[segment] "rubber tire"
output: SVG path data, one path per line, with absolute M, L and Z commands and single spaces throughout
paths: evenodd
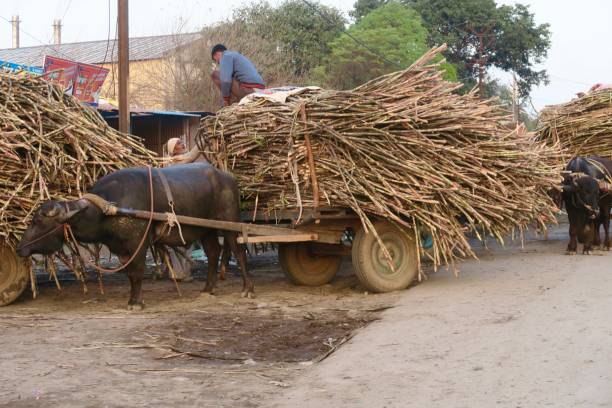
M 4 306 L 9 304 L 16 300 L 23 292 L 27 287 L 29 283 L 29 265 L 30 259 L 18 257 L 14 250 L 4 243 L 0 243 L 0 306 Z
M 341 266 L 342 258 L 340 255 L 313 255 L 310 251 L 310 243 L 303 242 L 291 243 L 280 244 L 278 251 L 281 268 L 291 283 L 304 286 L 320 286 L 328 283 L 334 278 Z
M 400 230 L 394 225 L 386 221 L 376 221 L 374 225 L 377 233 L 387 248 L 391 252 L 395 268 L 395 273 L 391 270 L 373 233 L 367 234 L 362 228 L 357 232 L 353 241 L 352 256 L 353 265 L 356 275 L 362 284 L 369 290 L 373 292 L 387 292 L 405 289 L 416 279 L 418 272 L 418 266 L 416 242 L 412 234 Z

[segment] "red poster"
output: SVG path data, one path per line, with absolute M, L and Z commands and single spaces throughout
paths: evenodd
M 44 62 L 44 77 L 52 81 L 59 83 L 65 90 L 66 94 L 73 94 L 74 85 L 74 81 L 76 77 L 77 69 L 77 63 L 75 62 L 51 56 L 46 55 Z
M 73 95 L 83 102 L 91 104 L 97 105 L 101 88 L 109 71 L 110 70 L 94 65 L 78 63 L 77 68 L 77 75 Z
M 95 65 L 85 64 L 51 56 L 45 56 L 44 67 L 44 77 L 50 80 L 61 84 L 67 94 L 71 94 L 81 101 L 93 105 L 97 105 L 100 91 L 109 70 Z

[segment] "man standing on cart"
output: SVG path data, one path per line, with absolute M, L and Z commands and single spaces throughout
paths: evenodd
M 247 95 L 252 93 L 257 89 L 265 89 L 265 84 L 263 79 L 258 72 L 254 64 L 247 58 L 238 52 L 229 50 L 222 44 L 217 44 L 212 48 L 211 55 L 218 67 L 211 75 L 213 81 L 220 91 L 223 99 L 223 106 L 227 106 L 239 101 Z

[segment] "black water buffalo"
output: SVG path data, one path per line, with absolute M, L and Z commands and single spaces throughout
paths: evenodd
M 600 225 L 604 227 L 605 235 L 603 246 L 606 250 L 610 250 L 609 227 L 611 198 L 606 183 L 612 173 L 612 161 L 596 157 L 574 157 L 566 167 L 566 174 L 564 179 L 562 196 L 566 207 L 570 224 L 569 234 L 571 238 L 567 248 L 568 254 L 575 254 L 577 250 L 577 241 L 584 244 L 583 249 L 583 254 L 589 254 L 592 249 L 593 245 L 597 246 L 601 245 L 599 234 Z
M 50 254 L 60 249 L 64 243 L 63 225 L 68 223 L 80 243 L 102 243 L 123 262 L 129 259 L 136 251 L 146 229 L 148 220 L 119 216 L 105 216 L 100 208 L 87 199 L 71 201 L 46 201 L 37 210 L 29 227 L 23 235 L 16 252 L 23 257 L 33 254 Z M 234 178 L 208 164 L 198 163 L 172 166 L 151 171 L 154 196 L 154 212 L 170 212 L 170 206 L 158 170 L 165 176 L 173 197 L 175 214 L 194 217 L 228 221 L 240 221 L 239 192 Z M 89 192 L 97 195 L 119 207 L 150 211 L 149 174 L 147 168 L 130 168 L 117 171 L 103 177 L 95 183 Z M 222 234 L 239 263 L 243 278 L 243 296 L 253 297 L 253 285 L 246 267 L 246 255 L 243 245 L 238 245 L 236 232 L 215 230 L 181 225 L 182 235 L 187 245 L 200 239 L 208 258 L 208 275 L 204 292 L 213 293 L 216 283 L 218 258 L 220 253 L 218 234 Z M 139 309 L 143 307 L 142 283 L 147 245 L 143 245 L 134 259 L 126 268 L 131 287 L 128 309 Z M 178 228 L 172 228 L 169 233 L 160 234 L 163 222 L 154 222 L 148 232 L 148 242 L 175 247 L 183 246 Z

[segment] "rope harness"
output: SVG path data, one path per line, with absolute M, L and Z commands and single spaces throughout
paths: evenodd
M 186 245 L 182 232 L 181 226 L 177 219 L 174 207 L 174 201 L 171 189 L 167 180 L 163 173 L 158 169 L 156 169 L 157 174 L 161 180 L 170 209 L 170 212 L 165 213 L 167 218 L 165 223 L 162 228 L 162 231 L 159 235 L 154 241 L 157 242 L 161 236 L 171 234 L 172 228 L 176 226 L 178 228 L 179 236 L 183 245 Z
M 122 270 L 131 264 L 142 249 L 151 228 L 154 215 L 154 196 L 152 167 L 147 165 L 150 206 L 149 216 L 146 228 L 135 251 L 125 263 L 116 268 L 110 269 L 104 268 L 87 261 L 87 265 L 98 271 L 108 273 L 114 273 Z M 172 228 L 177 227 L 181 241 L 186 246 L 186 242 L 183 236 L 181 226 L 175 213 L 173 196 L 167 179 L 159 169 L 155 169 L 161 181 L 171 211 L 165 213 L 167 219 L 163 226 L 162 233 L 152 240 L 155 242 L 159 240 L 161 236 L 170 234 Z M 78 242 L 69 223 L 64 222 L 30 241 L 21 245 L 21 247 L 28 247 L 44 239 L 62 229 L 65 240 L 69 245 L 74 245 L 75 249 Z M 118 209 L 116 205 L 95 194 L 87 193 L 81 197 L 93 204 L 102 211 L 105 216 L 114 216 L 118 214 Z M 68 203 L 64 203 L 65 207 L 68 212 Z

